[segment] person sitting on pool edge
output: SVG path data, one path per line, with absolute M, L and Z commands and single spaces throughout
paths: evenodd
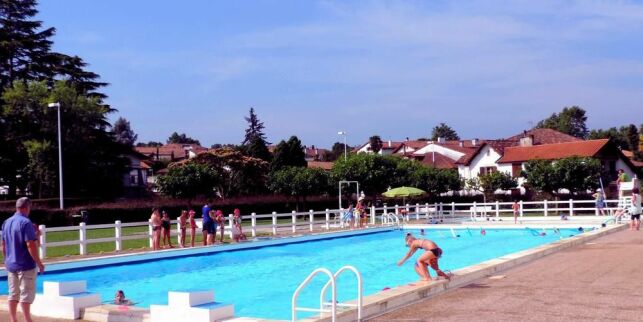
M 125 296 L 124 292 L 122 290 L 118 290 L 115 295 L 114 304 L 119 305 L 124 305 L 128 306 L 133 304 L 130 300 L 126 299 Z
M 438 275 L 450 280 L 452 275 L 445 273 L 439 269 L 438 260 L 442 255 L 442 250 L 433 241 L 426 239 L 416 239 L 411 233 L 407 233 L 405 239 L 406 245 L 410 248 L 405 257 L 396 264 L 400 266 L 408 259 L 419 249 L 425 250 L 425 253 L 419 257 L 415 266 L 415 270 L 422 280 L 423 281 L 428 281 L 432 280 L 428 269 L 429 265 Z

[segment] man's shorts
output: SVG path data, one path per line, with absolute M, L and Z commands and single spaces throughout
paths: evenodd
M 631 216 L 631 220 L 640 220 L 640 216 L 642 215 L 639 214 L 632 214 Z
M 216 222 L 210 221 L 203 224 L 203 232 L 207 233 L 208 234 L 214 234 L 216 231 Z
M 34 269 L 25 271 L 8 272 L 8 284 L 9 290 L 8 301 L 18 301 L 22 303 L 33 303 L 36 294 L 35 281 L 36 283 L 37 270 L 35 267 Z

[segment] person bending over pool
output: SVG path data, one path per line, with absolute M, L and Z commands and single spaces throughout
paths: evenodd
M 430 281 L 431 277 L 428 268 L 429 265 L 436 273 L 438 275 L 450 280 L 451 275 L 445 273 L 439 269 L 438 260 L 442 254 L 442 250 L 433 241 L 426 239 L 416 239 L 411 233 L 407 233 L 405 239 L 406 245 L 410 248 L 405 257 L 396 264 L 400 266 L 408 259 L 419 249 L 425 250 L 425 253 L 420 256 L 415 266 L 415 270 L 423 281 Z

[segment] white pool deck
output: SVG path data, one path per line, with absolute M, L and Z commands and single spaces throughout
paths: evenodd
M 372 318 L 395 310 L 421 300 L 435 296 L 448 290 L 464 286 L 507 269 L 529 262 L 566 248 L 582 244 L 599 237 L 625 228 L 625 225 L 610 224 L 605 227 L 523 251 L 507 255 L 454 271 L 455 276 L 450 281 L 437 280 L 398 287 L 363 297 L 363 319 Z M 395 227 L 373 227 L 363 229 L 337 232 L 317 233 L 298 236 L 292 236 L 231 245 L 212 247 L 202 247 L 191 249 L 172 249 L 160 251 L 107 256 L 48 264 L 48 271 L 63 270 L 155 259 L 259 247 L 296 242 L 301 242 L 350 235 L 368 234 L 374 232 L 395 229 Z M 490 228 L 572 228 L 592 226 L 599 227 L 609 217 L 591 216 L 573 216 L 562 222 L 559 217 L 521 217 L 517 225 L 513 223 L 513 217 L 500 217 L 502 221 L 492 218 L 488 221 L 465 222 L 461 224 L 443 225 L 430 225 L 415 223 L 404 224 L 403 228 L 410 229 L 459 229 L 468 228 L 475 229 L 483 227 Z M 79 316 L 86 321 L 161 321 L 152 317 L 149 309 L 111 305 L 100 305 L 81 309 Z M 356 321 L 356 309 L 338 311 L 337 321 Z M 275 321 L 251 317 L 234 317 L 223 319 L 210 319 L 209 321 L 243 322 L 256 321 Z M 317 321 L 332 321 L 328 314 L 299 320 L 308 322 Z M 0 309 L 6 310 L 6 296 L 0 296 Z M 185 321 L 195 321 L 191 318 L 186 317 Z M 0 276 L 7 275 L 3 269 Z

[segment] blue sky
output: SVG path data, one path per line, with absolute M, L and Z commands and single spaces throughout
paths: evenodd
M 450 125 L 464 138 L 500 138 L 516 134 L 566 106 L 579 105 L 588 111 L 590 129 L 643 122 L 643 1 L 334 1 L 268 0 L 258 1 L 64 0 L 41 0 L 39 19 L 57 28 L 54 50 L 83 57 L 109 86 L 104 90 L 110 97 L 108 102 L 120 111 L 111 118 L 126 117 L 142 141 L 164 141 L 173 131 L 184 132 L 208 145 L 215 143 L 241 143 L 246 125 L 244 118 L 252 105 L 265 125 L 269 141 L 276 142 L 297 134 L 306 145 L 329 146 L 340 139 L 336 131 L 347 130 L 349 144 L 360 144 L 376 133 L 386 140 L 429 136 L 431 128 L 442 121 Z

